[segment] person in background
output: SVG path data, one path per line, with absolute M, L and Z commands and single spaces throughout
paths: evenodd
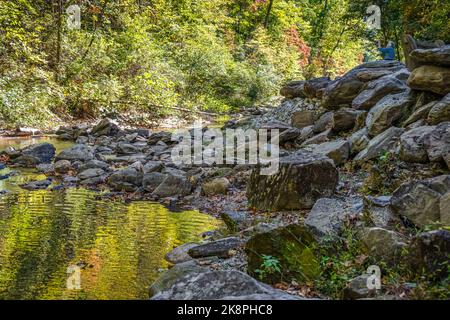
M 378 42 L 378 49 L 381 53 L 383 55 L 383 59 L 386 60 L 395 60 L 395 46 L 393 42 L 391 41 L 389 41 L 386 47 L 387 48 L 382 48 L 380 42 Z

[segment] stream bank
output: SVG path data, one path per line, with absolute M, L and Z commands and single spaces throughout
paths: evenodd
M 436 77 L 411 70 L 396 61 L 378 61 L 361 65 L 336 80 L 325 78 L 289 83 L 280 91 L 286 98 L 279 106 L 263 111 L 249 111 L 226 124 L 223 129 L 230 128 L 279 130 L 280 170 L 273 176 L 261 176 L 259 167 L 247 165 L 209 166 L 177 165 L 172 162 L 172 150 L 178 143 L 168 131 L 151 132 L 144 129 L 124 129 L 106 118 L 93 127 L 60 128 L 57 132 L 60 139 L 75 141 L 75 145 L 58 153 L 46 143 L 19 150 L 6 150 L 3 156 L 6 164 L 32 167 L 63 179 L 62 187 L 79 186 L 105 191 L 103 197 L 127 201 L 158 201 L 171 208 L 197 208 L 222 219 L 227 227 L 205 234 L 205 241 L 183 244 L 167 254 L 165 259 L 175 266 L 159 277 L 150 288 L 153 299 L 330 299 L 449 299 L 450 210 L 448 201 L 450 190 L 449 159 L 450 145 L 449 92 L 441 93 L 442 85 L 434 84 Z M 47 179 L 24 185 L 28 189 L 47 189 L 52 181 Z M 371 287 L 367 282 L 377 275 L 382 287 Z M 436 55 L 435 60 L 446 56 L 431 50 L 426 57 Z M 448 68 L 440 66 L 443 77 Z M 439 65 L 450 63 L 444 59 Z

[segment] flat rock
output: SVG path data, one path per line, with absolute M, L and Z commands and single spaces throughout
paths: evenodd
M 243 299 L 256 300 L 302 300 L 298 297 L 289 295 L 283 292 L 261 283 L 246 274 L 239 271 L 228 270 L 226 271 L 219 271 L 193 272 L 189 273 L 183 277 L 178 278 L 171 287 L 166 290 L 160 292 L 151 298 L 153 300 L 239 300 Z
M 242 241 L 238 238 L 234 237 L 230 237 L 215 241 L 193 247 L 187 252 L 191 257 L 196 258 L 216 256 L 220 258 L 228 258 L 232 255 L 230 250 L 236 250 L 242 245 Z

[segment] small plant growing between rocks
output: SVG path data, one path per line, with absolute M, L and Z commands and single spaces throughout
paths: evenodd
M 260 269 L 255 270 L 261 280 L 268 276 L 268 275 L 281 274 L 281 268 L 280 261 L 276 258 L 272 256 L 266 255 L 262 255 L 263 261 L 261 265 Z

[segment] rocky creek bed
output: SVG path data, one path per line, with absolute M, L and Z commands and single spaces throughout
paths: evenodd
M 58 139 L 73 141 L 74 145 L 57 153 L 51 143 L 41 143 L 19 150 L 9 148 L 2 153 L 2 165 L 36 168 L 49 178 L 22 184 L 22 189 L 39 190 L 50 188 L 55 178 L 59 181 L 58 188 L 82 187 L 102 191 L 99 197 L 124 201 L 157 201 L 171 208 L 198 209 L 223 220 L 227 227 L 208 233 L 202 242 L 185 243 L 167 254 L 165 259 L 174 266 L 158 278 L 150 287 L 151 299 L 401 299 L 448 298 L 450 293 L 449 271 L 450 265 L 450 151 L 449 46 L 412 53 L 418 67 L 411 71 L 397 61 L 379 61 L 362 64 L 336 80 L 324 78 L 288 83 L 280 92 L 286 98 L 279 106 L 265 110 L 246 110 L 222 128 L 279 129 L 280 170 L 273 176 L 260 175 L 260 168 L 248 165 L 208 166 L 175 165 L 170 156 L 177 143 L 170 132 L 154 132 L 144 129 L 124 129 L 106 118 L 93 127 L 80 125 L 57 130 Z M 380 268 L 382 287 L 378 290 L 367 287 L 368 269 L 371 265 Z

